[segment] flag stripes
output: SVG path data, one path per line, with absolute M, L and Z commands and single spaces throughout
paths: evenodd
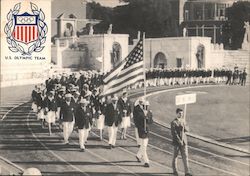
M 38 39 L 38 27 L 35 25 L 16 25 L 14 31 L 13 29 L 12 35 L 14 39 L 25 43 L 29 43 Z
M 116 86 L 117 85 L 121 85 L 119 84 L 124 82 L 131 77 L 135 76 L 133 75 L 138 75 L 142 73 L 143 73 L 143 66 L 140 67 L 142 68 L 138 68 L 134 70 L 132 71 L 134 72 L 129 72 L 122 76 L 118 76 L 120 77 L 115 79 L 117 80 L 112 82 L 112 83 L 110 82 L 107 87 L 110 88 L 112 88 Z
M 105 95 L 114 94 L 119 92 L 125 88 L 129 85 L 135 84 L 136 82 L 143 81 L 144 79 L 144 75 L 142 75 L 135 77 L 136 78 L 130 80 L 126 82 L 126 87 L 125 85 L 121 85 L 117 87 L 110 89 L 108 89 L 105 93 Z
M 131 73 L 128 75 L 126 75 L 126 76 L 119 80 L 119 83 L 117 80 L 118 83 L 115 84 L 110 87 L 110 88 L 114 88 L 121 85 L 125 83 L 131 79 L 133 79 L 133 78 L 138 76 L 143 75 L 143 69 L 141 69 L 133 73 Z
M 136 82 L 143 81 L 145 76 L 144 74 L 143 59 L 143 42 L 141 38 L 135 47 L 123 61 L 110 73 L 104 78 L 104 90 L 103 94 L 106 95 L 112 94 L 116 93 L 129 86 L 136 83 Z

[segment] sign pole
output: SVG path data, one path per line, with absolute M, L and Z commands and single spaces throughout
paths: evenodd
M 184 110 L 183 121 L 185 127 L 186 121 L 186 114 L 187 108 L 187 104 L 185 102 L 184 106 Z M 182 136 L 184 136 L 185 130 L 184 132 L 184 128 L 182 128 Z
M 187 104 L 184 104 L 184 124 L 186 121 L 186 114 L 187 108 Z

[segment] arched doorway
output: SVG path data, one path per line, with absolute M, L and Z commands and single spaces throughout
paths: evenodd
M 70 37 L 74 35 L 74 28 L 72 24 L 70 23 L 66 23 L 65 27 L 64 36 L 65 37 Z
M 112 48 L 111 56 L 111 60 L 112 66 L 113 68 L 117 66 L 121 60 L 122 53 L 121 46 L 119 43 L 115 42 L 114 41 Z
M 197 48 L 196 59 L 197 57 L 197 68 L 204 68 L 204 63 L 205 49 L 204 45 L 202 45 L 200 44 Z
M 157 53 L 154 59 L 154 68 L 160 68 L 165 69 L 163 68 L 167 67 L 167 60 L 165 54 L 162 53 L 162 52 L 158 52 L 160 53 Z

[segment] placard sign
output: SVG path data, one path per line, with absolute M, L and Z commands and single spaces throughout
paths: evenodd
M 178 105 L 188 104 L 195 103 L 196 101 L 196 94 L 194 93 L 192 94 L 187 94 L 177 95 L 175 100 L 175 104 Z

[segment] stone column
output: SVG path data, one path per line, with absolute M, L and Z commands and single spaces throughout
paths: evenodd
M 57 54 L 56 55 L 57 58 L 56 61 L 57 59 L 56 64 L 59 68 L 62 68 L 62 52 L 60 46 L 60 40 L 59 39 L 55 39 L 56 50 Z
M 213 41 L 214 45 L 216 42 L 216 25 L 213 25 L 213 30 L 214 34 Z
M 204 37 L 204 25 L 202 25 L 202 37 Z

